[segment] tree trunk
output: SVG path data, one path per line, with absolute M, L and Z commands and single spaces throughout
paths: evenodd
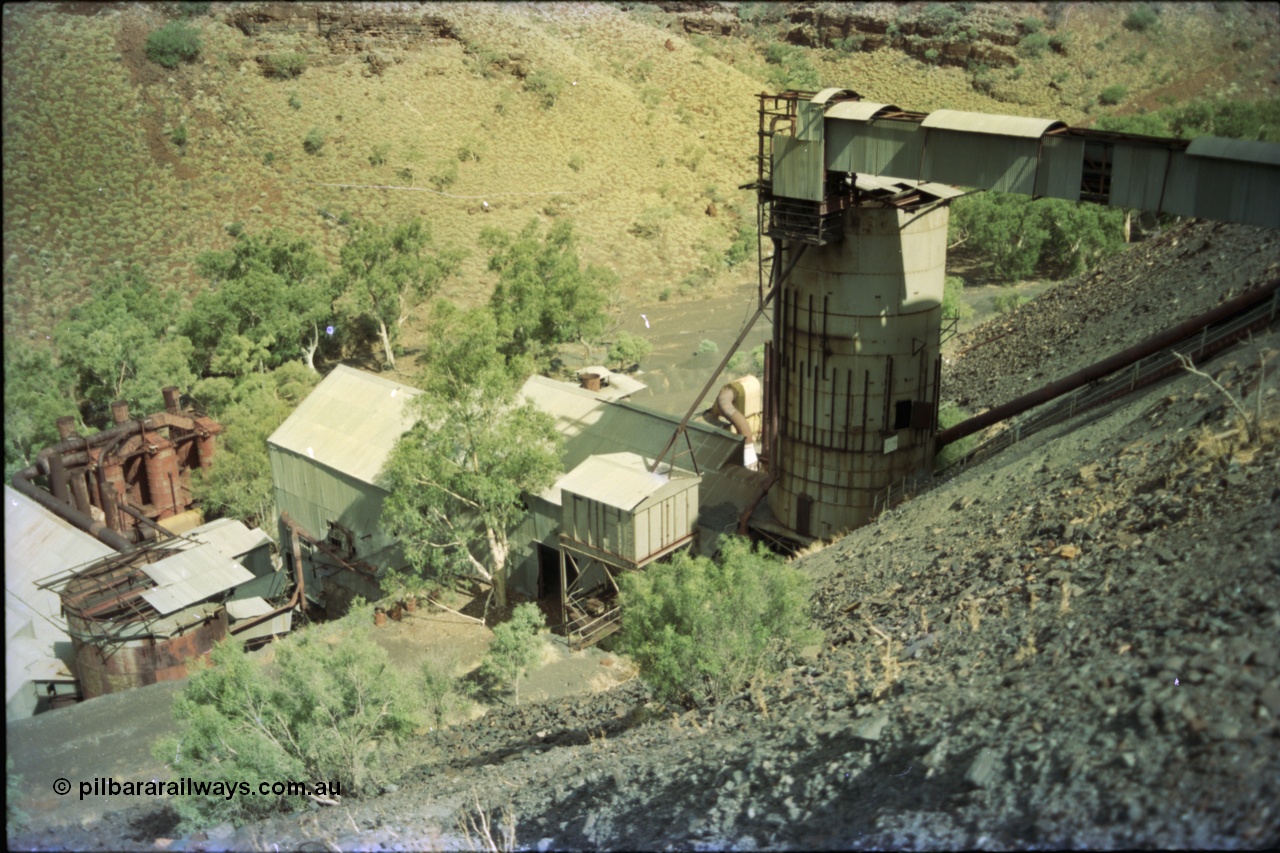
M 509 547 L 505 537 L 492 527 L 486 527 L 486 533 L 493 560 L 493 584 L 499 607 L 505 608 L 507 600 L 506 592 L 505 563 L 508 555 Z
M 394 369 L 395 363 L 388 331 L 386 324 L 383 320 L 378 319 L 380 336 L 382 341 L 387 362 Z
M 308 368 L 314 373 L 318 372 L 314 365 L 314 355 L 318 348 L 319 340 L 318 326 L 313 322 L 313 336 L 310 343 L 306 349 L 305 361 Z

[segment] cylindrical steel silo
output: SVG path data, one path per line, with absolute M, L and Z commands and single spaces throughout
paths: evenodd
M 949 207 L 944 201 L 906 209 L 866 204 L 845 211 L 842 241 L 806 249 L 779 294 L 776 318 L 780 421 L 778 443 L 779 480 L 769 493 L 769 506 L 779 521 L 802 536 L 827 538 L 870 521 L 877 497 L 892 483 L 927 469 L 932 463 L 938 382 L 941 317 Z

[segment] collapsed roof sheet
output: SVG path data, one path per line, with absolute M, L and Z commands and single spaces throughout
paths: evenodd
M 253 575 L 239 564 L 219 553 L 217 548 L 207 543 L 181 551 L 157 562 L 137 567 L 156 583 L 157 587 L 140 595 L 162 615 L 167 615 L 188 606 L 205 600 L 226 590 L 254 579 Z

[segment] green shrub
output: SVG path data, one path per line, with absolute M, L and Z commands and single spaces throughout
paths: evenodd
M 581 155 L 575 154 L 568 159 L 568 165 L 571 170 L 575 172 L 581 171 L 585 163 Z
M 754 256 L 757 250 L 757 235 L 754 218 L 749 219 L 744 216 L 740 216 L 734 240 L 725 254 L 725 261 L 727 266 L 732 268 Z
M 460 162 L 474 161 L 477 162 L 481 160 L 482 147 L 479 142 L 469 137 L 462 142 L 457 151 L 457 157 Z
M 851 53 L 861 51 L 862 47 L 865 42 L 865 36 L 855 32 L 844 38 L 833 41 L 831 46 L 836 49 Z
M 811 64 L 807 54 L 803 48 L 780 41 L 773 41 L 766 47 L 765 58 L 770 67 L 767 72 L 769 80 L 772 84 L 781 89 L 815 90 L 820 88 L 818 72 Z
M 978 438 L 975 434 L 945 446 L 935 455 L 935 468 L 941 469 L 951 465 L 970 451 L 976 445 Z M 969 412 L 951 402 L 942 404 L 938 413 L 938 431 L 945 430 L 962 422 L 970 416 Z
M 1011 290 L 1004 293 L 993 298 L 993 308 L 997 314 L 1002 315 L 1011 313 L 1021 306 L 1029 301 L 1026 297 Z
M 378 143 L 373 146 L 369 158 L 371 166 L 378 167 L 384 165 L 390 152 L 391 146 L 389 143 Z
M 298 632 L 277 643 L 272 673 L 261 660 L 246 656 L 233 639 L 214 646 L 211 667 L 198 667 L 172 705 L 179 732 L 156 743 L 152 754 L 171 768 L 174 777 L 188 777 L 199 784 L 233 780 L 249 782 L 253 795 L 175 796 L 170 800 L 186 828 L 192 829 L 227 821 L 238 824 L 310 806 L 306 795 L 261 795 L 257 784 L 285 780 L 336 783 L 342 796 L 374 793 L 396 773 L 398 746 L 421 724 L 422 688 L 393 667 L 387 654 L 371 637 L 371 613 L 361 602 L 342 620 Z
M 1023 54 L 1030 57 L 1038 57 L 1050 48 L 1050 40 L 1048 35 L 1042 32 L 1035 32 L 1024 37 L 1019 41 L 1018 48 Z
M 1021 25 L 1024 31 L 1029 34 L 1039 33 L 1043 25 L 1039 18 L 1032 17 L 1028 17 L 1021 20 Z
M 636 221 L 628 228 L 628 232 L 634 236 L 643 239 L 655 239 L 662 235 L 667 221 L 671 219 L 674 214 L 672 208 L 665 206 L 647 208 L 641 212 Z
M 1049 38 L 1049 45 L 1052 50 L 1059 53 L 1065 53 L 1066 50 L 1070 43 L 1070 33 L 1056 33 Z
M 703 339 L 698 346 L 694 354 L 698 356 L 718 353 L 718 346 L 712 339 Z
M 936 49 L 931 48 L 926 51 L 924 57 L 927 62 L 931 64 L 937 64 L 940 58 L 940 52 Z
M 203 3 L 198 0 L 181 0 L 178 4 L 179 9 L 183 16 L 188 18 L 206 15 L 210 12 L 211 3 L 206 0 Z
M 1124 85 L 1116 84 L 1103 89 L 1099 95 L 1099 101 L 1104 105 L 1113 106 L 1121 103 L 1129 91 Z
M 566 86 L 566 80 L 557 72 L 545 69 L 540 69 L 528 75 L 523 82 L 526 90 L 537 95 L 541 106 L 545 109 L 551 109 Z
M 412 168 L 405 166 L 407 167 L 402 167 L 396 171 L 397 178 L 408 184 L 412 184 L 414 180 L 415 174 Z
M 960 13 L 949 5 L 935 2 L 930 4 L 924 8 L 919 17 L 920 22 L 928 26 L 939 29 L 943 29 L 957 22 L 960 17 Z
M 1125 28 L 1135 32 L 1144 32 L 1155 26 L 1159 21 L 1158 13 L 1148 5 L 1141 4 L 1128 13 L 1123 23 Z
M 751 357 L 753 372 L 762 376 L 765 368 L 765 344 L 759 344 L 751 350 Z
M 170 133 L 170 138 L 173 144 L 181 148 L 187 144 L 188 138 L 188 132 L 185 124 L 180 124 Z
M 319 153 L 325 144 L 327 137 L 326 132 L 316 125 L 305 136 L 303 142 L 304 149 L 308 154 L 315 155 Z
M 300 110 L 303 105 L 298 93 L 297 90 L 292 90 L 289 97 L 288 104 L 293 110 Z
M 959 276 L 947 276 L 944 285 L 944 295 L 942 303 L 942 316 L 949 319 L 954 318 L 961 320 L 969 319 L 974 315 L 974 309 L 963 300 L 964 281 Z
M 235 238 L 239 238 L 244 233 L 244 223 L 240 221 L 237 221 L 226 224 L 224 228 L 227 234 Z
M 642 104 L 651 108 L 659 105 L 663 96 L 662 90 L 656 87 L 650 86 L 646 86 L 638 91 L 638 97 Z
M 440 729 L 451 719 L 460 715 L 470 703 L 467 692 L 461 682 L 451 674 L 451 667 L 448 663 L 429 659 L 423 662 L 420 678 L 423 706 L 429 720 L 435 728 Z
M 455 160 L 446 160 L 438 164 L 436 171 L 430 178 L 430 182 L 437 190 L 442 192 L 455 183 L 459 174 L 458 162 Z
M 293 52 L 270 54 L 269 62 L 273 75 L 282 79 L 291 79 L 300 76 L 307 67 L 307 59 L 304 53 Z
M 647 339 L 625 332 L 619 332 L 616 339 L 609 347 L 606 356 L 608 363 L 617 365 L 620 370 L 638 363 L 652 351 L 652 345 Z
M 767 551 L 756 548 L 745 538 L 723 537 L 717 560 L 677 552 L 669 562 L 650 566 L 643 572 L 625 573 L 620 579 L 622 610 L 621 648 L 639 664 L 642 675 L 660 697 L 669 701 L 691 701 L 700 705 L 724 699 L 757 678 L 781 672 L 803 647 L 819 640 L 808 619 L 808 580 L 804 574 Z
M 167 68 L 176 68 L 183 62 L 193 61 L 199 54 L 202 44 L 200 36 L 197 30 L 183 21 L 171 21 L 155 31 L 148 37 L 144 50 L 148 59 Z
M 536 603 L 528 602 L 515 606 L 510 620 L 493 628 L 494 638 L 479 669 L 480 675 L 484 678 L 512 686 L 516 703 L 518 706 L 520 680 L 537 661 L 542 642 L 538 634 L 545 626 L 545 618 Z
M 695 143 L 689 142 L 684 145 L 681 154 L 676 157 L 677 162 L 683 165 L 692 172 L 696 172 L 706 153 L 705 149 L 701 146 Z

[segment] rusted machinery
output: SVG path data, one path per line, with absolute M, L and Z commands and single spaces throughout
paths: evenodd
M 191 473 L 197 466 L 208 471 L 215 453 L 215 438 L 223 428 L 210 418 L 180 409 L 178 388 L 172 386 L 162 389 L 166 410 L 143 418 L 131 418 L 126 402 L 118 401 L 111 406 L 115 426 L 88 437 L 77 436 L 72 417 L 59 418 L 58 427 L 62 442 L 39 453 L 34 464 L 13 475 L 13 486 L 54 513 L 122 552 L 156 535 L 151 524 L 170 522 L 192 507 Z M 48 481 L 48 492 L 36 484 L 39 477 Z

